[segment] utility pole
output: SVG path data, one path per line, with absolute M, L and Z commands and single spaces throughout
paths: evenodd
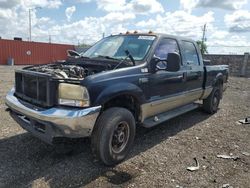
M 34 8 L 29 8 L 29 41 L 32 41 L 31 26 L 31 11 L 34 10 L 43 8 L 41 7 L 36 7 Z
M 202 41 L 202 45 L 204 45 L 206 32 L 206 24 L 204 24 L 203 31 Z
M 103 39 L 105 36 L 105 32 L 103 32 L 102 37 Z
M 205 44 L 204 41 L 205 43 L 206 29 L 206 24 L 204 24 L 204 26 L 202 30 L 203 32 L 201 44 L 201 50 L 202 54 L 204 54 L 206 50 L 205 48 Z
M 31 40 L 31 9 L 29 9 L 29 40 L 31 43 L 32 38 Z

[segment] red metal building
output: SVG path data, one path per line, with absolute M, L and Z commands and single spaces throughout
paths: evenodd
M 70 50 L 74 50 L 74 46 L 72 45 L 58 44 L 51 43 L 31 42 L 26 41 L 10 40 L 0 39 L 0 65 L 7 65 L 8 60 L 9 58 L 13 58 L 14 60 L 14 64 L 17 65 L 41 64 L 44 64 L 53 62 L 57 60 L 65 60 L 67 57 L 67 50 L 72 49 Z

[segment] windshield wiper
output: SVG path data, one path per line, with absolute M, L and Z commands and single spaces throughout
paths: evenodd
M 108 56 L 100 55 L 99 55 L 95 57 L 108 59 L 115 60 L 120 60 L 120 59 Z
M 82 55 L 79 57 L 83 58 L 90 59 L 90 57 L 84 56 Z
M 135 67 L 135 61 L 133 57 L 128 50 L 125 50 L 125 52 L 127 56 L 128 57 L 129 57 Z
M 118 68 L 119 66 L 127 60 L 127 58 L 131 58 L 130 59 L 135 67 L 135 61 L 133 57 L 128 50 L 125 50 L 125 52 L 127 56 L 119 62 L 117 66 L 114 67 L 114 69 Z

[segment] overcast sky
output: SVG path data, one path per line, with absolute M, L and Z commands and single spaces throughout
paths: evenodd
M 151 31 L 189 37 L 195 40 L 200 40 L 202 36 L 202 27 L 207 23 L 207 29 L 206 36 L 209 53 L 236 53 L 241 54 L 247 51 L 250 52 L 250 0 L 153 0 L 0 0 L 0 37 L 10 39 L 14 37 L 22 37 L 25 41 L 29 38 L 28 9 L 32 7 L 32 41 L 39 41 L 48 42 L 50 34 L 53 42 L 74 44 L 83 43 L 93 43 L 102 38 L 103 32 L 106 35 L 115 34 L 129 30 L 146 31 L 153 30 Z M 41 7 L 41 9 L 33 9 L 36 7 Z

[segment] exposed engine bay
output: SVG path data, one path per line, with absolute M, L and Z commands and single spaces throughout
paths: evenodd
M 68 64 L 57 63 L 53 64 L 43 65 L 27 67 L 26 70 L 44 73 L 49 74 L 53 77 L 55 78 L 62 79 L 83 79 L 88 76 L 91 75 L 108 70 L 111 70 L 106 66 L 84 66 L 80 64 L 79 65 L 73 64 Z

